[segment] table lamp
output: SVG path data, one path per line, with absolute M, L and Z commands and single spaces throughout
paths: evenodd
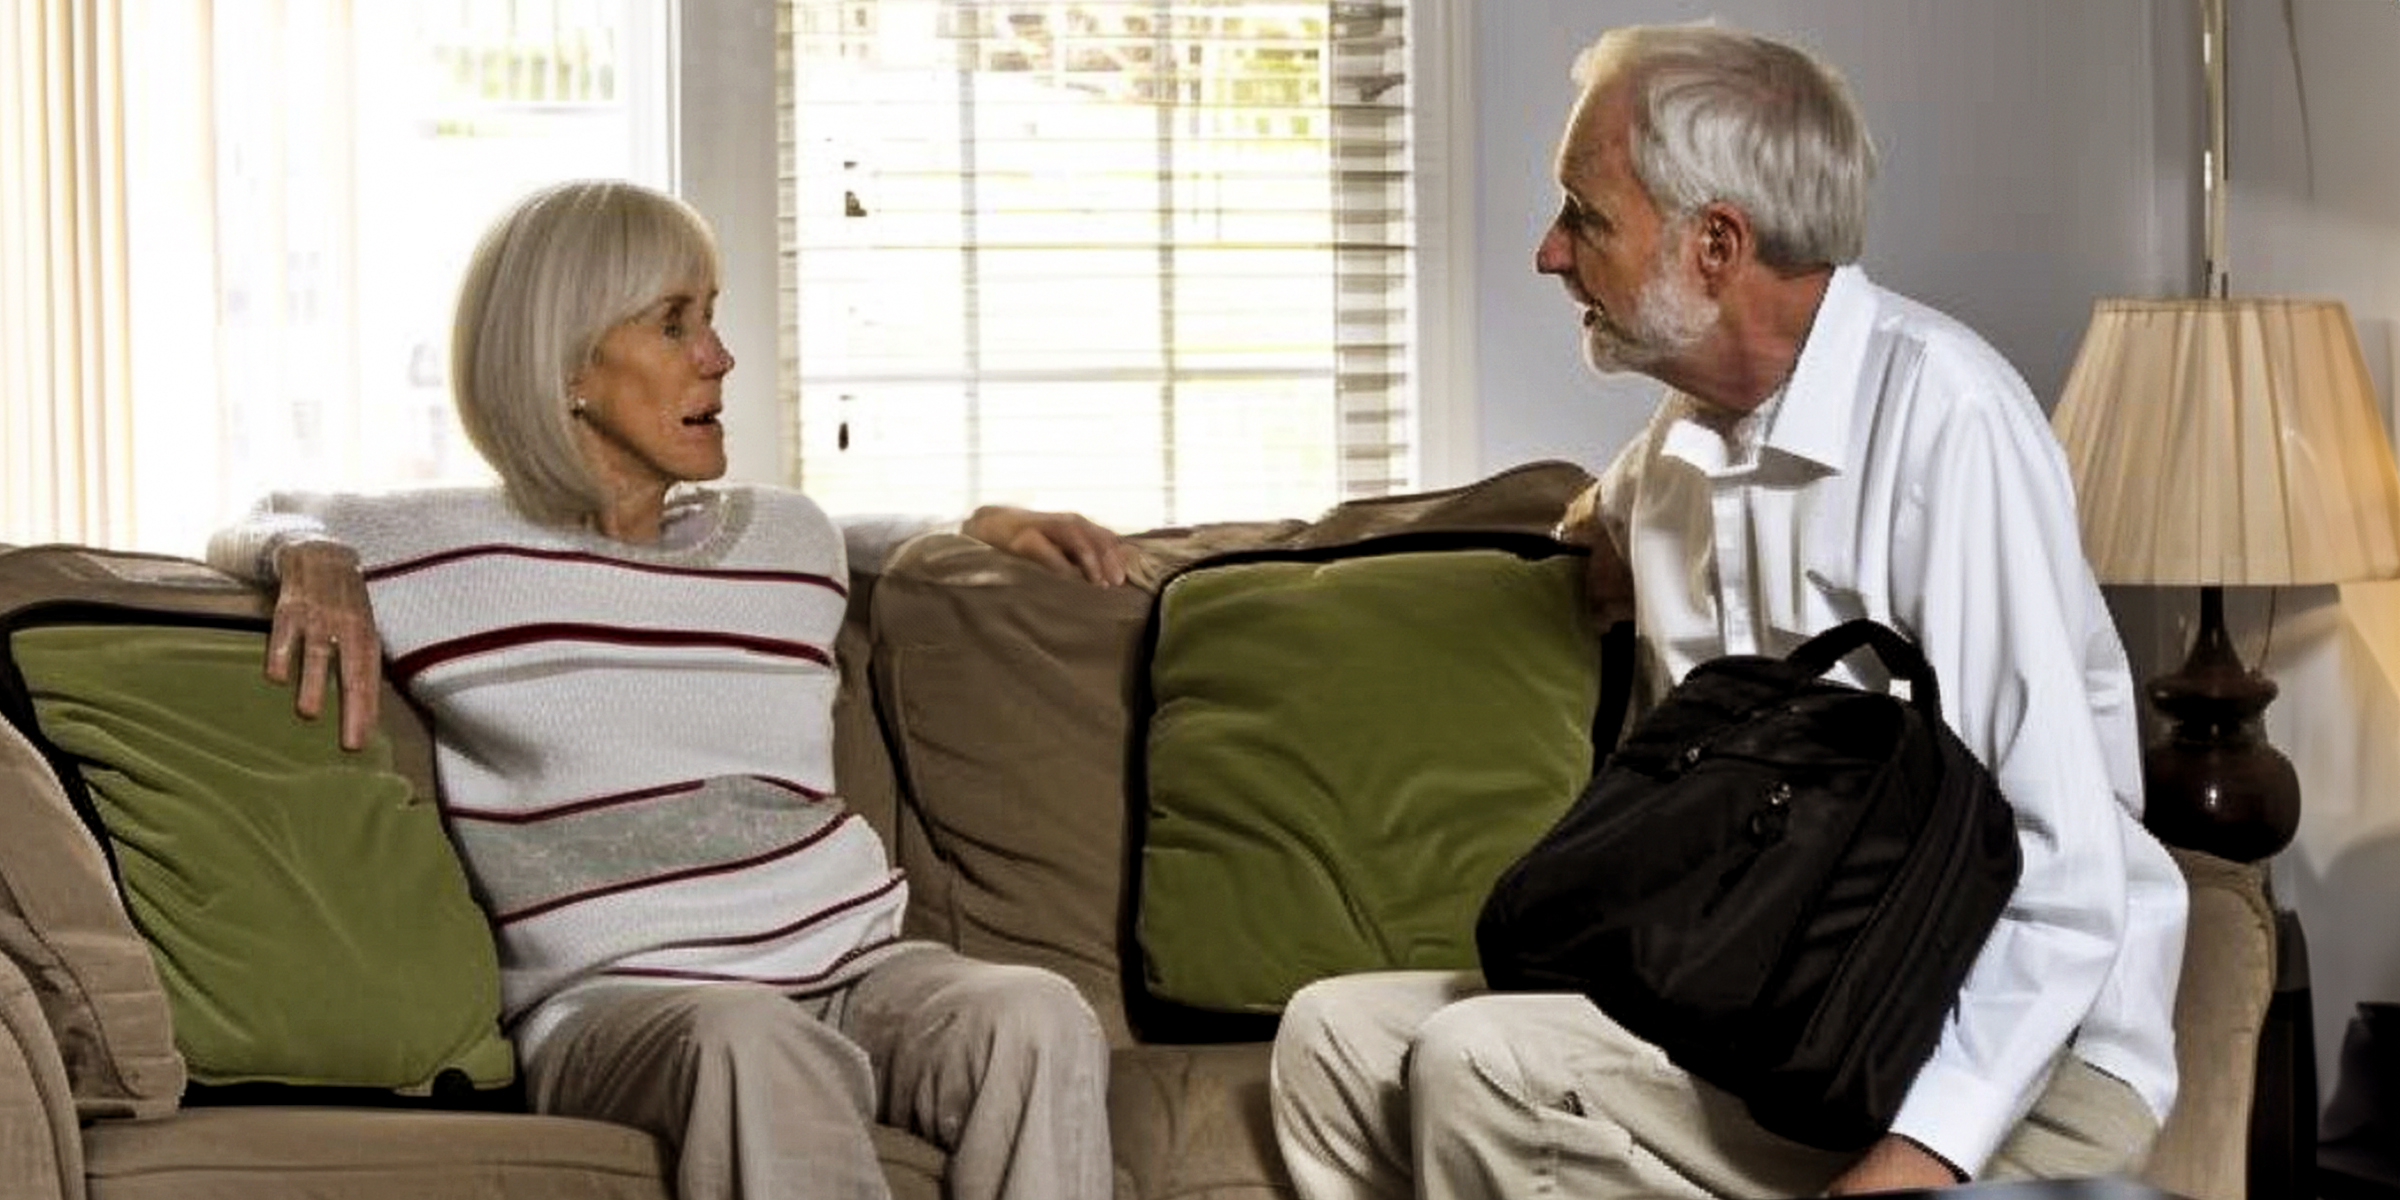
M 2289 843 L 2297 827 L 2301 797 L 2292 765 L 2263 735 L 2261 714 L 2277 693 L 2276 684 L 2243 665 L 2224 629 L 2223 587 L 2328 584 L 2400 576 L 2400 479 L 2350 319 L 2338 301 L 2258 298 L 2099 300 L 2053 419 L 2074 479 L 2086 555 L 2102 583 L 2200 587 L 2200 622 L 2189 656 L 2178 670 L 2151 680 L 2145 692 L 2173 728 L 2144 754 L 2146 824 L 2164 842 L 2244 862 L 2270 857 Z

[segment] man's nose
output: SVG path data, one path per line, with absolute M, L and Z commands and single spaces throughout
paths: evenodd
M 1557 222 L 1553 221 L 1547 228 L 1542 238 L 1537 245 L 1534 264 L 1538 273 L 1549 275 L 1565 275 L 1571 272 L 1573 264 L 1572 251 L 1567 237 Z

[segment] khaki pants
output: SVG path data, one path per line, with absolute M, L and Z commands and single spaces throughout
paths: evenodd
M 1689 1076 L 1579 995 L 1486 993 L 1473 973 L 1397 972 L 1336 978 L 1305 987 L 1288 1006 L 1274 1047 L 1272 1101 L 1277 1138 L 1302 1200 L 1482 1200 L 1553 1195 L 1581 1200 L 1666 1197 L 1769 1197 L 1819 1194 L 1856 1156 L 1804 1147 L 1758 1128 L 1735 1098 Z M 1985 1178 L 2051 1178 L 2110 1174 L 2139 1166 L 2156 1134 L 2156 1122 L 2133 1089 L 2067 1054 L 2033 1110 L 1980 1173 Z
M 1070 984 L 1048 971 L 971 960 L 929 944 L 899 951 L 838 992 L 797 999 L 758 984 L 596 985 L 569 998 L 570 1013 L 541 1040 L 525 1067 L 537 1111 L 609 1119 L 653 1132 L 674 1152 L 676 1193 L 683 1200 L 879 1200 L 889 1194 L 867 1128 L 875 1120 L 906 1128 L 950 1152 L 946 1194 L 956 1200 L 1105 1200 L 1113 1186 L 1106 1105 L 1108 1049 L 1096 1018 Z

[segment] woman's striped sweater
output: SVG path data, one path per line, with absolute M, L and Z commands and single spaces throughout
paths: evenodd
M 694 490 L 671 501 L 663 542 L 647 547 L 525 521 L 492 489 L 454 489 L 384 495 L 279 494 L 210 545 L 212 563 L 257 578 L 276 547 L 292 535 L 332 537 L 358 550 L 392 680 L 431 716 L 446 821 L 497 934 L 505 1015 L 512 1020 L 581 979 L 752 980 L 803 992 L 841 984 L 898 939 L 907 888 L 875 835 L 834 794 L 830 715 L 838 680 L 832 652 L 848 596 L 844 536 L 810 499 L 783 489 L 723 487 Z

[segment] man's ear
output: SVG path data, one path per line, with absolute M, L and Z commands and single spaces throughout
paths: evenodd
M 1753 232 L 1745 215 L 1740 209 L 1722 202 L 1711 202 L 1698 209 L 1695 220 L 1697 242 L 1696 253 L 1703 279 L 1713 290 L 1729 280 L 1736 270 L 1752 256 L 1754 249 Z

